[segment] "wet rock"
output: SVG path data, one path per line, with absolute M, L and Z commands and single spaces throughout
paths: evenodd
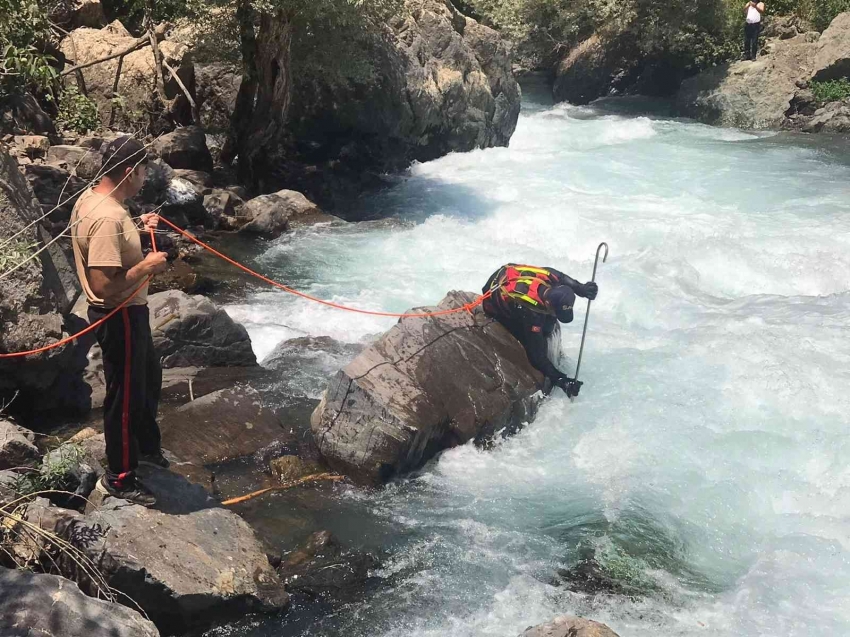
M 38 574 L 23 571 L 0 568 L 0 633 L 7 637 L 129 637 L 159 637 L 160 633 L 153 623 L 144 618 L 136 611 L 118 604 L 93 598 L 84 594 L 75 583 L 56 575 Z
M 253 366 L 257 363 L 247 331 L 243 326 L 233 321 L 224 311 L 202 296 L 190 296 L 177 290 L 150 295 L 149 300 L 152 333 L 157 353 L 161 358 L 163 367 Z
M 322 457 L 334 469 L 364 483 L 379 483 L 419 466 L 440 451 L 472 440 L 483 442 L 501 430 L 511 431 L 535 416 L 543 376 L 531 367 L 524 350 L 506 329 L 477 309 L 427 318 L 404 318 L 332 378 L 311 420 L 312 433 Z M 422 312 L 461 307 L 477 298 L 470 292 L 450 292 L 436 308 L 422 308 Z
M 573 104 L 586 104 L 607 94 L 611 85 L 612 78 L 618 70 L 618 61 L 603 44 L 602 40 L 597 33 L 573 48 L 557 67 L 553 93 L 556 101 L 567 101 Z
M 183 460 L 198 464 L 210 464 L 251 454 L 285 436 L 280 423 L 271 410 L 264 406 L 261 394 L 247 385 L 237 385 L 228 389 L 218 390 L 196 399 L 161 417 L 162 445 Z
M 175 169 L 185 169 L 210 173 L 213 169 L 213 160 L 206 143 L 206 137 L 203 129 L 198 126 L 186 126 L 162 136 L 153 143 L 153 148 L 163 161 Z
M 243 206 L 244 202 L 239 196 L 228 190 L 214 189 L 212 192 L 204 197 L 204 207 L 209 215 L 218 222 L 218 225 L 227 229 L 238 227 L 240 221 L 234 218 Z
M 35 437 L 33 433 L 17 425 L 11 421 L 0 417 L 0 470 L 35 465 L 40 457 L 40 453 L 34 443 Z
M 246 202 L 240 210 L 240 217 L 248 220 L 239 230 L 240 232 L 260 235 L 267 237 L 276 237 L 288 230 L 291 222 L 298 218 L 321 214 L 321 210 L 301 193 L 289 190 L 282 190 L 272 194 L 259 196 Z
M 160 109 L 156 104 L 156 66 L 151 47 L 146 47 L 124 56 L 117 91 L 122 100 L 114 101 L 112 90 L 118 63 L 117 58 L 88 67 L 81 71 L 88 96 L 96 102 L 103 127 L 117 127 L 124 130 L 134 130 L 141 126 L 150 127 L 152 114 L 156 114 Z M 118 21 L 100 30 L 86 27 L 76 29 L 63 39 L 60 46 L 70 65 L 92 62 L 127 48 L 135 40 Z M 167 62 L 175 71 L 190 91 L 194 88 L 194 68 L 189 47 L 166 40 L 159 43 L 160 51 Z M 177 99 L 172 111 L 175 123 L 191 123 L 191 107 L 177 84 L 169 74 L 165 79 L 164 86 L 167 100 Z M 75 81 L 73 73 L 67 80 Z
M 527 629 L 518 637 L 618 637 L 616 633 L 602 623 L 573 616 L 567 615 L 555 618 L 552 622 Z
M 250 526 L 237 515 L 219 506 L 203 489 L 168 471 L 151 469 L 141 476 L 158 497 L 157 509 L 149 509 L 111 498 L 93 499 L 94 506 L 86 516 L 66 512 L 56 530 L 98 564 L 109 585 L 131 597 L 166 634 L 178 634 L 194 628 L 202 628 L 252 612 L 276 612 L 288 606 L 288 598 L 277 575 L 269 564 L 262 546 Z M 55 514 L 43 511 L 28 512 L 32 516 Z M 90 587 L 90 582 L 81 581 L 81 586 Z M 63 572 L 69 565 L 63 561 Z
M 285 455 L 276 458 L 269 463 L 269 467 L 273 476 L 282 482 L 290 482 L 311 475 L 324 472 L 324 469 L 317 463 L 303 460 L 297 456 L 293 455 Z
M 198 189 L 201 194 L 214 187 L 214 182 L 211 174 L 200 170 L 184 169 L 173 169 L 174 176 L 185 180 L 193 184 Z
M 329 597 L 338 600 L 344 600 L 356 593 L 369 577 L 369 573 L 379 565 L 375 557 L 367 554 L 344 550 L 336 541 L 328 531 L 320 531 L 313 534 L 302 547 L 286 556 L 279 568 L 280 575 L 290 593 L 300 593 L 315 596 Z

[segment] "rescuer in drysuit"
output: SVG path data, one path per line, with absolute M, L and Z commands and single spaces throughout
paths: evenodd
M 565 375 L 548 358 L 548 340 L 557 322 L 568 323 L 573 320 L 573 307 L 577 296 L 591 300 L 596 298 L 599 289 L 595 282 L 581 283 L 552 268 L 541 268 L 527 265 L 507 264 L 491 275 L 483 289 L 484 293 L 493 292 L 482 304 L 486 314 L 502 323 L 524 347 L 531 365 L 544 374 L 544 393 L 548 394 L 553 386 L 561 387 L 569 397 L 578 396 L 582 383 Z

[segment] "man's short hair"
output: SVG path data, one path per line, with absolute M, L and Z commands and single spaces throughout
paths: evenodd
M 127 168 L 134 168 L 139 165 L 147 164 L 148 158 L 145 148 L 139 141 L 129 136 L 120 136 L 102 148 L 102 174 L 115 181 L 122 179 Z

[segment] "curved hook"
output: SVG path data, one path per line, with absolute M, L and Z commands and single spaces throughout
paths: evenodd
M 599 254 L 604 246 L 604 255 L 602 259 L 603 263 L 606 262 L 609 250 L 609 245 L 605 242 L 601 242 L 598 247 L 596 253 L 591 281 L 595 281 L 596 272 L 599 260 Z
M 598 260 L 599 252 L 603 247 L 604 245 L 605 253 L 602 259 L 603 263 L 605 263 L 606 262 L 609 250 L 609 245 L 605 242 L 603 242 L 599 244 L 599 245 L 596 252 L 596 257 Z

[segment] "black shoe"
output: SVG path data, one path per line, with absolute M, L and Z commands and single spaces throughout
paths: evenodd
M 156 498 L 152 492 L 137 479 L 126 486 L 119 488 L 111 484 L 104 474 L 98 481 L 95 488 L 99 493 L 120 499 L 146 507 L 153 507 L 156 503 Z
M 166 469 L 170 467 L 170 463 L 161 451 L 154 454 L 140 454 L 138 462 L 155 466 Z

